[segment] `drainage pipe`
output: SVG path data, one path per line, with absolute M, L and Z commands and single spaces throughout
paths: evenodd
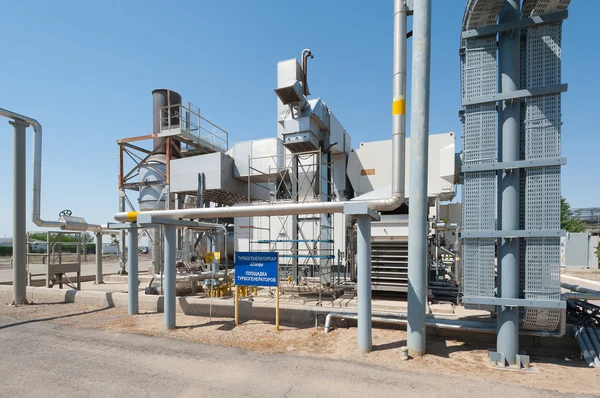
M 427 191 L 429 123 L 431 48 L 431 12 L 432 4 L 431 0 L 414 0 L 413 23 L 411 117 L 410 183 L 409 241 L 408 256 L 410 260 L 408 266 L 408 308 L 407 345 L 410 353 L 415 356 L 425 355 L 426 347 L 427 274 L 428 257 L 427 236 L 428 196 Z

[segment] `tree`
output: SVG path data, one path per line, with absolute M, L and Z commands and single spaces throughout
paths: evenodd
M 585 232 L 586 228 L 586 224 L 578 217 L 572 214 L 570 206 L 565 197 L 561 197 L 560 218 L 561 224 L 561 228 L 567 232 L 577 233 L 578 232 Z

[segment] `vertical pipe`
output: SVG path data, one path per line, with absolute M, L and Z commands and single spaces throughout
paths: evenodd
M 119 234 L 119 240 L 118 244 L 119 254 L 119 269 L 118 274 L 123 275 L 127 275 L 125 260 L 125 231 L 120 229 Z M 119 210 L 123 212 L 125 209 L 125 192 L 121 191 L 119 199 Z
M 95 252 L 96 268 L 96 279 L 95 284 L 103 284 L 103 265 L 102 261 L 103 261 L 102 257 L 103 253 L 102 240 L 102 233 L 96 233 L 96 248 Z
M 518 30 L 513 30 L 499 33 L 498 51 L 500 82 L 500 92 L 510 92 L 518 90 L 520 74 L 520 36 Z M 499 267 L 500 281 L 499 292 L 501 298 L 519 298 L 519 239 L 501 239 L 499 243 Z M 514 161 L 519 160 L 520 153 L 519 126 L 520 119 L 519 100 L 514 100 L 503 101 L 499 115 L 499 123 L 501 135 L 501 161 Z M 519 169 L 514 169 L 501 171 L 499 175 L 500 206 L 501 210 L 501 230 L 519 230 Z M 497 352 L 503 353 L 509 365 L 515 365 L 519 342 L 519 311 L 517 307 L 498 307 L 498 319 Z M 499 15 L 499 23 L 506 23 L 520 20 L 520 6 L 518 0 L 505 0 Z
M 153 274 L 160 274 L 161 257 L 160 244 L 161 239 L 161 235 L 160 226 L 158 226 L 152 229 L 152 256 Z
M 393 157 L 393 161 L 392 170 L 399 176 L 393 179 L 392 184 L 398 186 L 393 188 L 392 196 L 398 195 L 404 198 L 405 194 L 405 161 L 406 115 L 406 94 L 407 60 L 407 8 L 405 0 L 394 0 L 394 40 L 393 63 L 393 80 L 392 133 L 392 146 L 398 155 Z
M 424 356 L 426 349 L 426 317 L 427 295 L 427 214 L 428 206 L 427 187 L 430 83 L 431 46 L 431 0 L 415 0 L 413 18 L 411 125 L 410 176 L 409 248 L 408 255 L 408 321 L 407 330 L 408 334 L 407 345 L 412 356 Z
M 164 234 L 165 238 L 164 243 L 165 259 L 164 272 L 165 276 L 164 293 L 164 325 L 166 329 L 173 329 L 176 325 L 176 269 L 176 226 L 172 225 L 164 225 Z
M 27 247 L 26 224 L 26 137 L 26 129 L 29 125 L 23 121 L 17 120 L 9 122 L 13 127 L 13 304 L 18 305 L 26 303 L 26 259 Z
M 128 298 L 129 300 L 128 305 L 129 315 L 133 315 L 138 314 L 139 307 L 138 303 L 139 299 L 138 292 L 138 287 L 139 283 L 138 278 L 138 228 L 136 223 L 131 223 L 131 226 L 128 232 L 127 238 L 128 258 Z
M 371 219 L 369 215 L 357 215 L 357 258 L 358 302 L 358 347 L 361 352 L 366 353 L 370 352 L 372 348 L 372 319 L 371 296 Z

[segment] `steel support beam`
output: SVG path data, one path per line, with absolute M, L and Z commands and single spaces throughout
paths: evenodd
M 128 309 L 129 315 L 136 315 L 139 311 L 139 303 L 138 288 L 139 284 L 138 277 L 138 227 L 136 223 L 132 223 L 127 235 L 128 261 L 129 268 L 128 277 Z
M 498 46 L 498 59 L 500 78 L 500 93 L 514 92 L 519 89 L 520 69 L 520 35 L 518 29 L 500 32 Z M 499 297 L 503 299 L 519 299 L 519 239 L 512 239 L 502 238 L 499 242 L 498 257 L 499 271 Z M 502 103 L 499 114 L 499 129 L 501 136 L 501 162 L 520 161 L 520 102 L 516 100 L 507 100 Z M 501 215 L 501 231 L 514 231 L 519 230 L 519 201 L 520 169 L 511 169 L 499 172 L 499 184 Z M 506 362 L 510 365 L 516 365 L 519 345 L 519 307 L 497 306 L 497 352 L 503 354 Z M 499 15 L 499 23 L 512 23 L 520 20 L 520 0 L 505 0 Z
M 174 329 L 176 326 L 176 225 L 168 224 L 164 226 L 164 248 L 165 254 L 164 273 L 165 277 L 164 282 L 164 325 L 166 329 Z
M 9 122 L 13 128 L 13 219 L 13 304 L 18 305 L 26 303 L 26 270 L 27 244 L 26 221 L 26 129 L 30 125 L 23 121 L 16 120 Z
M 558 85 L 539 87 L 534 88 L 510 91 L 488 95 L 471 98 L 466 98 L 462 100 L 462 105 L 464 106 L 481 104 L 500 101 L 504 101 L 512 99 L 517 99 L 551 94 L 562 93 L 568 91 L 568 84 L 558 84 Z
M 490 171 L 488 170 L 503 170 L 521 168 L 526 168 L 541 167 L 563 165 L 567 165 L 567 159 L 564 157 L 559 157 L 557 158 L 547 158 L 524 160 L 501 162 L 484 163 L 468 165 L 462 165 L 461 170 L 463 172 Z
M 358 304 L 358 348 L 363 353 L 369 353 L 372 349 L 372 322 L 371 285 L 371 217 L 367 214 L 357 215 L 357 256 Z
M 96 233 L 96 249 L 95 257 L 96 265 L 96 277 L 95 284 L 103 284 L 103 261 L 102 257 L 103 253 L 102 240 L 102 233 Z
M 427 188 L 430 86 L 431 46 L 431 0 L 415 0 L 413 17 L 412 74 L 410 174 L 409 250 L 408 279 L 408 319 L 407 330 L 408 336 L 407 343 L 409 351 L 413 356 L 421 356 L 425 354 L 426 348 L 427 269 L 427 219 L 428 205 Z

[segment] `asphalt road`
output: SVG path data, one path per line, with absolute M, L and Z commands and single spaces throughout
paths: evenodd
M 103 396 L 150 396 L 269 397 L 383 397 L 396 395 L 421 397 L 512 396 L 562 396 L 555 393 L 482 380 L 468 381 L 433 373 L 399 372 L 356 363 L 276 354 L 262 354 L 233 348 L 200 344 L 174 339 L 75 327 L 43 321 L 30 321 L 0 315 L 0 396 Z

